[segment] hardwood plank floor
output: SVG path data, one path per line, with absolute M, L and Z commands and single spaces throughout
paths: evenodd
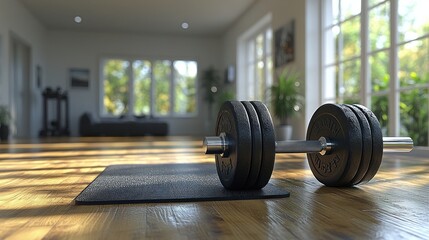
M 144 238 L 161 239 L 226 239 L 230 238 L 249 239 L 409 239 L 429 239 L 429 155 L 386 155 L 379 172 L 370 183 L 353 188 L 325 188 L 313 177 L 303 154 L 289 154 L 277 155 L 275 169 L 271 182 L 291 192 L 291 197 L 280 199 L 207 202 L 87 206 L 74 205 L 73 200 L 105 167 L 114 164 L 206 163 L 214 161 L 212 156 L 203 156 L 200 139 L 179 137 L 157 138 L 49 138 L 41 142 L 18 142 L 0 145 L 0 239 L 140 239 Z

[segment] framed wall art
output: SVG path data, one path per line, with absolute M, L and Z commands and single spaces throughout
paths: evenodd
M 295 48 L 294 42 L 295 38 L 295 20 L 292 20 L 287 24 L 280 28 L 275 31 L 275 67 L 277 68 L 282 66 L 294 60 Z
M 89 73 L 90 73 L 89 69 L 79 68 L 71 68 L 69 72 L 70 78 L 70 86 L 74 88 L 88 88 L 89 86 Z

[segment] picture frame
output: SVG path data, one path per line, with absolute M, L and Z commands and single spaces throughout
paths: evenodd
M 83 68 L 72 68 L 69 70 L 70 82 L 70 86 L 73 88 L 88 88 L 89 86 L 89 79 L 90 73 L 89 69 Z
M 292 20 L 287 24 L 280 28 L 275 31 L 275 67 L 277 68 L 282 66 L 293 61 L 294 61 L 295 49 L 295 20 Z

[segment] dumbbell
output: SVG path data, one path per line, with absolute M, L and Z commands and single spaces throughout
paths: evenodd
M 327 186 L 340 187 L 352 186 L 370 181 L 376 175 L 382 160 L 383 152 L 410 152 L 413 148 L 413 140 L 408 137 L 383 137 L 378 119 L 371 111 L 362 105 L 332 104 L 324 104 L 317 109 L 310 120 L 305 141 L 275 141 L 275 134 L 272 119 L 267 108 L 261 101 L 226 101 L 221 107 L 217 116 L 216 129 L 216 136 L 205 137 L 203 143 L 206 154 L 215 154 L 217 173 L 222 184 L 225 188 L 238 190 L 249 189 L 261 189 L 266 185 L 271 177 L 276 153 L 307 153 L 307 157 L 310 168 L 317 180 Z

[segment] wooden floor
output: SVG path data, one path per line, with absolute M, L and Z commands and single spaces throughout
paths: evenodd
M 145 238 L 160 239 L 226 239 L 230 238 L 247 239 L 404 239 L 429 239 L 429 156 L 418 157 L 389 155 L 385 157 L 379 173 L 370 183 L 354 188 L 324 188 L 310 173 L 304 154 L 277 155 L 275 169 L 271 182 L 291 192 L 291 197 L 280 199 L 177 203 L 87 206 L 74 205 L 73 200 L 105 167 L 114 164 L 137 163 L 141 164 L 213 162 L 213 156 L 203 156 L 200 139 L 173 138 L 93 138 L 49 139 L 45 142 L 0 144 L 0 239 L 141 239 Z

